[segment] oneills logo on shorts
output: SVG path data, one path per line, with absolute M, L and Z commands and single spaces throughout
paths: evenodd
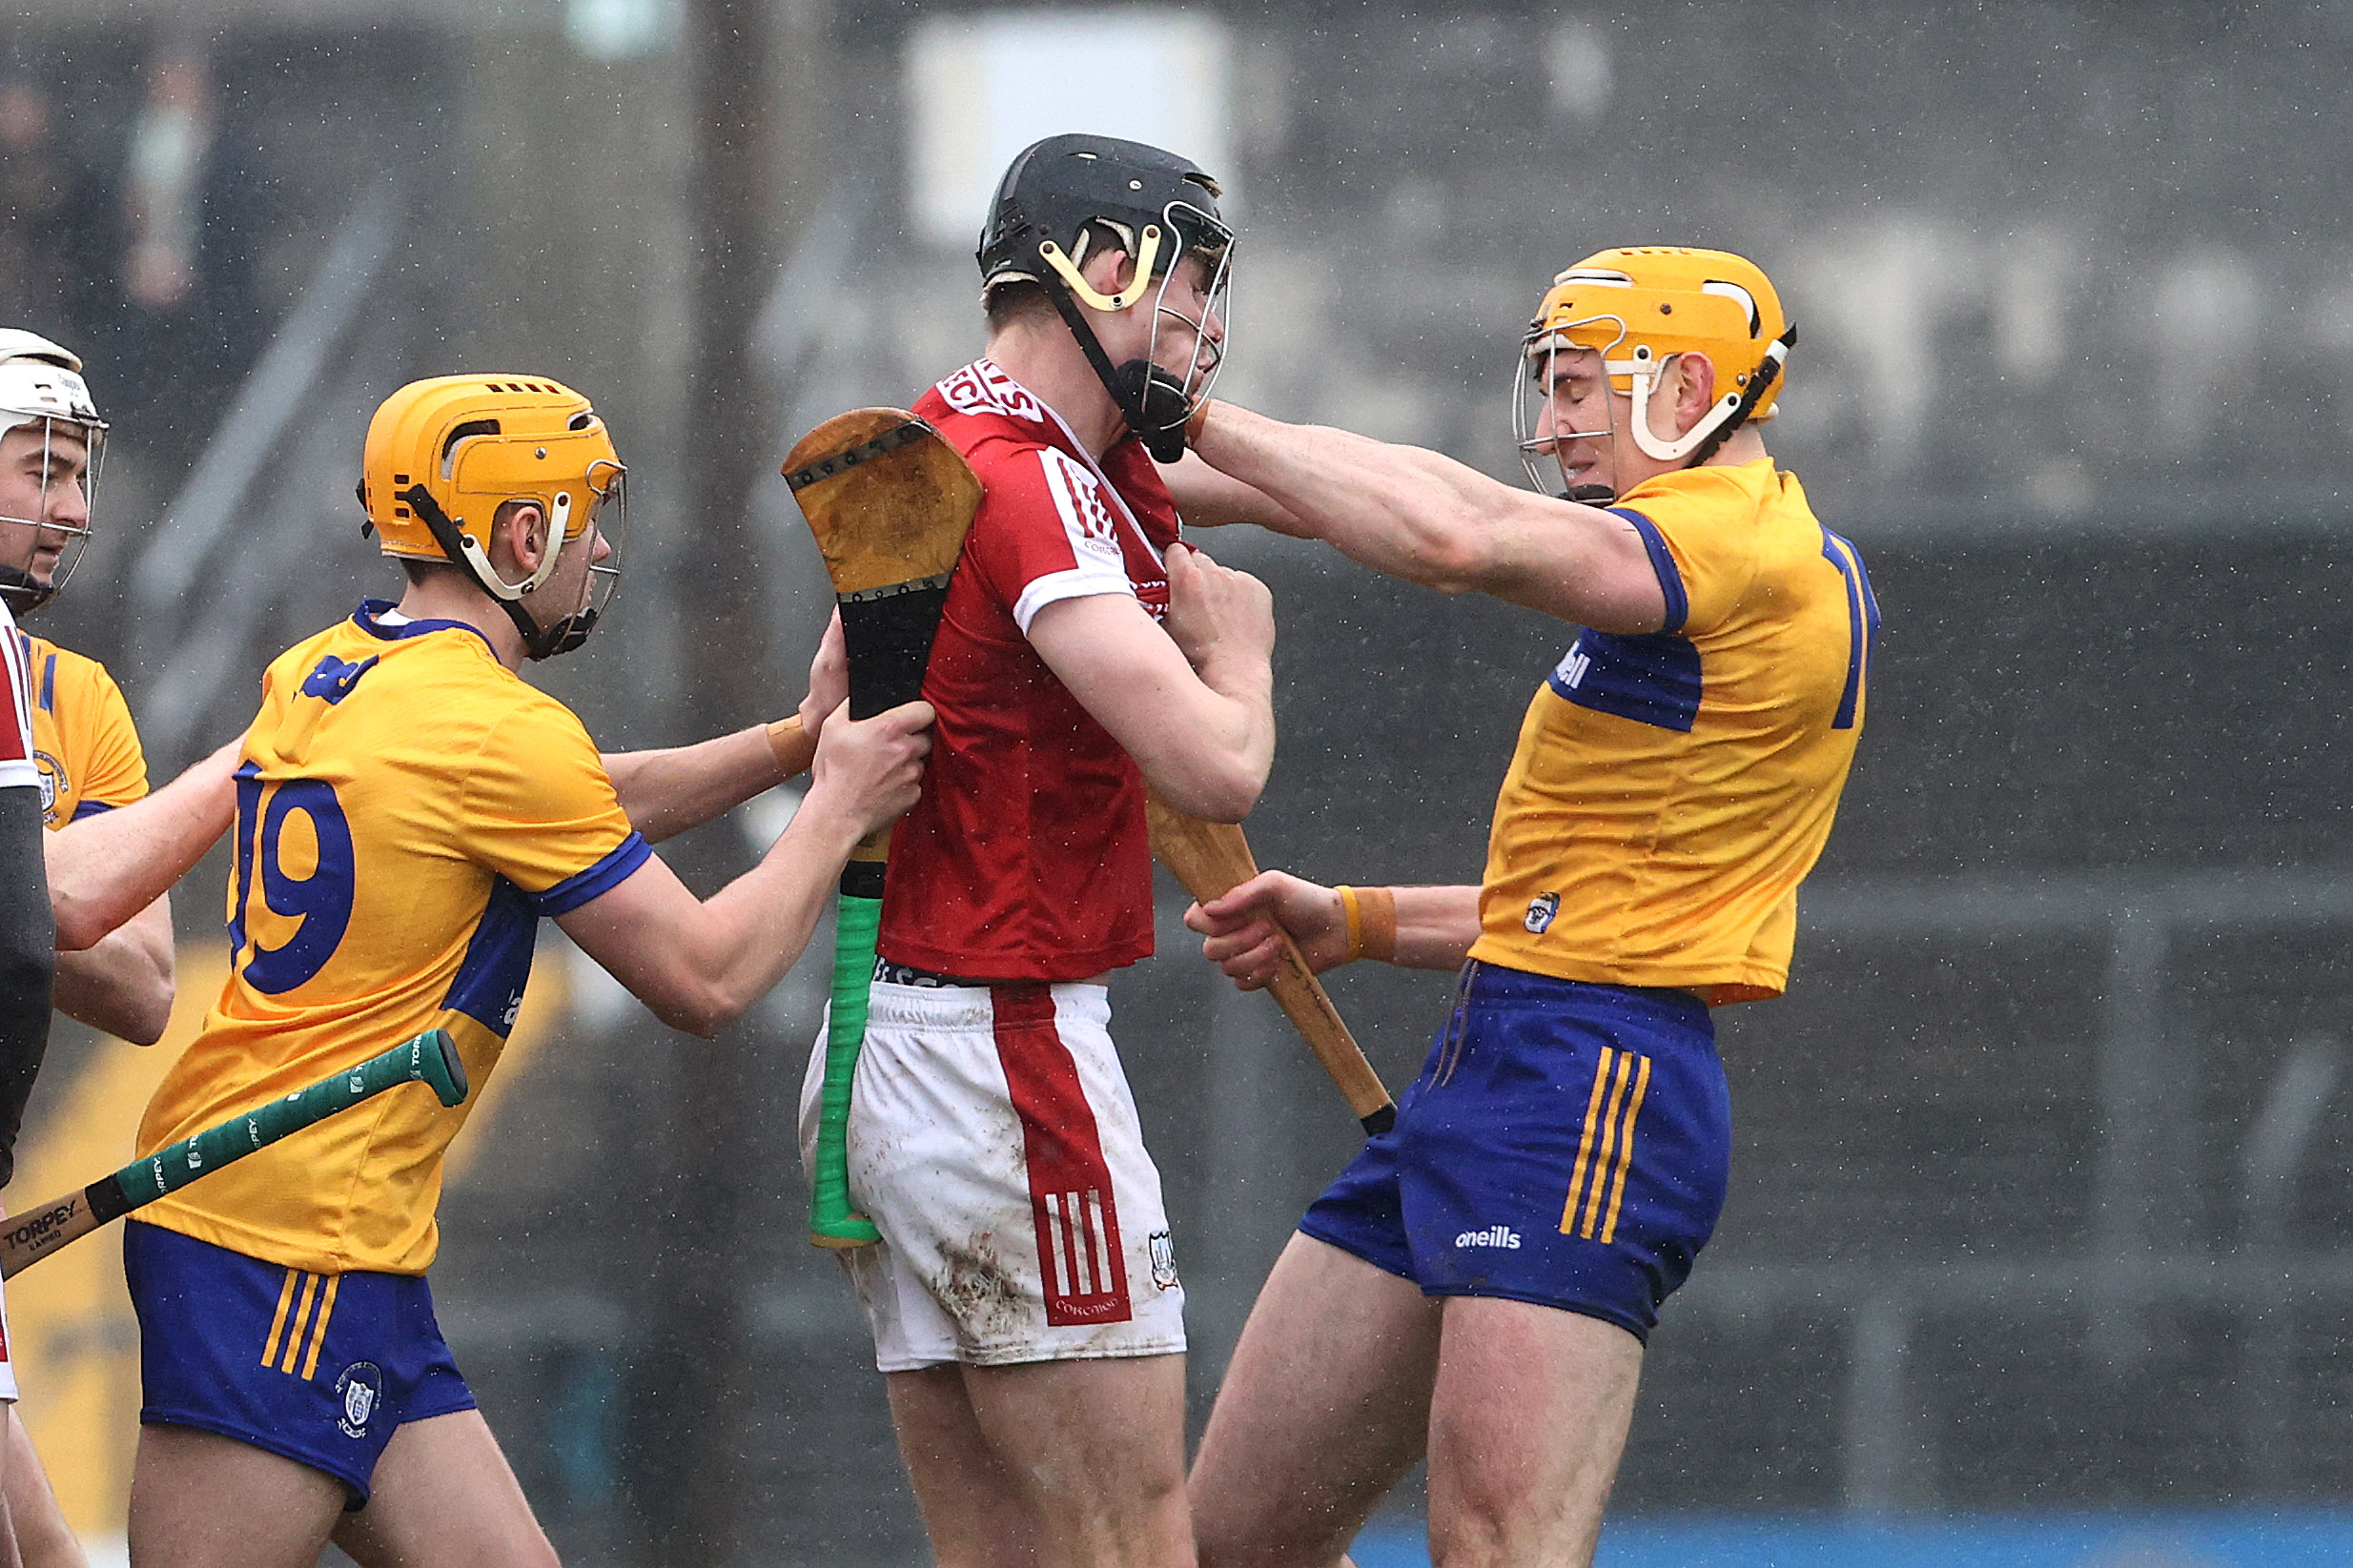
M 1485 1229 L 1462 1232 L 1454 1239 L 1457 1250 L 1479 1248 L 1518 1250 L 1523 1246 L 1522 1236 L 1508 1226 L 1495 1226 Z
M 1543 934 L 1553 922 L 1559 910 L 1560 894 L 1548 891 L 1541 894 L 1530 901 L 1524 922 L 1525 928 L 1533 934 Z

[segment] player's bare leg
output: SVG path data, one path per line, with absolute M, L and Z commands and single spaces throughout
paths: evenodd
M 11 1537 L 25 1568 L 88 1568 L 88 1558 L 68 1523 L 25 1426 L 10 1408 L 5 1411 L 8 1454 L 5 1479 L 5 1498 Z M 9 1560 L 0 1556 L 0 1568 Z
M 13 1525 L 5 1496 L 0 1494 L 0 1568 L 22 1568 L 23 1559 L 18 1550 Z
M 348 1497 L 342 1484 L 323 1472 L 237 1440 L 194 1429 L 164 1425 L 143 1426 L 134 1463 L 129 1517 L 129 1547 L 133 1568 L 314 1568 Z
M 1641 1343 L 1616 1325 L 1579 1313 L 1506 1299 L 1457 1296 L 1446 1300 L 1429 1426 L 1430 1547 L 1438 1568 L 1483 1568 L 1502 1564 L 1580 1568 L 1590 1563 L 1630 1422 L 1643 1354 Z
M 893 1423 L 939 1568 L 1011 1568 L 1036 1562 L 1034 1518 L 983 1432 L 967 1394 L 961 1366 L 946 1365 L 889 1374 L 887 1384 Z
M 1421 1456 L 1440 1354 L 1441 1309 L 1415 1285 L 1319 1240 L 1295 1233 L 1264 1284 L 1229 1365 L 1192 1471 L 1189 1488 L 1202 1568 L 1323 1568 L 1337 1560 L 1379 1502 Z
M 333 1530 L 334 1542 L 365 1568 L 552 1568 L 559 1560 L 484 1419 L 478 1411 L 464 1411 L 402 1424 L 387 1445 L 371 1477 L 371 1500 L 364 1509 L 343 1516 Z
M 902 1374 L 892 1377 L 901 1443 L 943 1565 L 1012 1561 L 1002 1543 L 981 1543 L 978 1536 L 1011 1497 L 1027 1517 L 1033 1551 L 1016 1559 L 1059 1568 L 1190 1568 L 1195 1560 L 1183 1477 L 1184 1357 L 1172 1355 L 960 1368 L 965 1415 L 958 1416 L 943 1384 L 926 1384 L 919 1412 L 898 1395 Z M 985 1461 L 948 1449 L 960 1428 L 977 1434 L 990 1457 Z M 972 1542 L 973 1557 L 951 1558 L 951 1542 Z M 911 1431 L 908 1415 L 920 1415 L 927 1424 Z M 992 1499 L 983 1490 L 992 1484 L 1004 1489 Z

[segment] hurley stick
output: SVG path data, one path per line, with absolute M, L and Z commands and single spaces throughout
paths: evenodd
M 0 1221 L 0 1278 L 8 1278 L 69 1243 L 254 1151 L 398 1086 L 418 1081 L 429 1085 L 445 1108 L 462 1103 L 468 1091 L 465 1069 L 448 1032 L 437 1028 L 320 1081 L 163 1149 L 75 1191 Z
M 1340 1089 L 1369 1136 L 1387 1131 L 1395 1124 L 1396 1106 L 1289 934 L 1279 927 L 1283 956 L 1267 988 Z M 1147 807 L 1153 852 L 1198 902 L 1207 903 L 1258 874 L 1258 869 L 1239 825 L 1209 823 L 1178 811 L 1148 789 Z
M 826 561 L 844 628 L 850 715 L 861 719 L 918 698 L 951 573 L 984 492 L 964 460 L 929 424 L 903 410 L 867 409 L 837 416 L 804 437 L 786 458 L 784 472 Z M 840 879 L 831 1000 L 811 1191 L 810 1236 L 819 1247 L 847 1248 L 873 1243 L 880 1234 L 849 1203 L 846 1133 L 856 1063 L 864 1039 L 890 838 L 886 828 L 856 847 Z

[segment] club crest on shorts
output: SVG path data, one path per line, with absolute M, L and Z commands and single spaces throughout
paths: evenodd
M 345 1368 L 337 1380 L 336 1391 L 341 1401 L 341 1413 L 337 1423 L 345 1436 L 355 1440 L 367 1436 L 367 1428 L 380 1397 L 382 1379 L 381 1370 L 373 1362 L 358 1361 Z
M 1543 934 L 1554 921 L 1560 907 L 1560 894 L 1548 891 L 1541 894 L 1530 901 L 1524 921 L 1524 928 L 1534 934 Z
M 1148 1253 L 1153 1280 L 1156 1287 L 1163 1291 L 1175 1289 L 1179 1284 L 1172 1235 L 1169 1231 L 1156 1231 L 1148 1235 Z

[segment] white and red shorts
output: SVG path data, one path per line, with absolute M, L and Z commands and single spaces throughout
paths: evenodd
M 1157 1171 L 1144 1149 L 1134 1102 L 1108 1029 L 1108 991 L 1090 983 L 925 988 L 876 982 L 871 988 L 868 1031 L 854 1081 L 848 1142 L 850 1197 L 883 1234 L 881 1244 L 841 1253 L 875 1336 L 877 1368 L 888 1373 L 951 1363 L 989 1365 L 1173 1354 L 1183 1351 L 1182 1302 Z M 804 1084 L 800 1130 L 805 1167 L 813 1152 L 824 1056 L 822 1033 Z
M 19 1390 L 13 1368 L 9 1337 L 4 1296 L 0 1298 L 0 1406 L 15 1404 L 19 1398 Z

